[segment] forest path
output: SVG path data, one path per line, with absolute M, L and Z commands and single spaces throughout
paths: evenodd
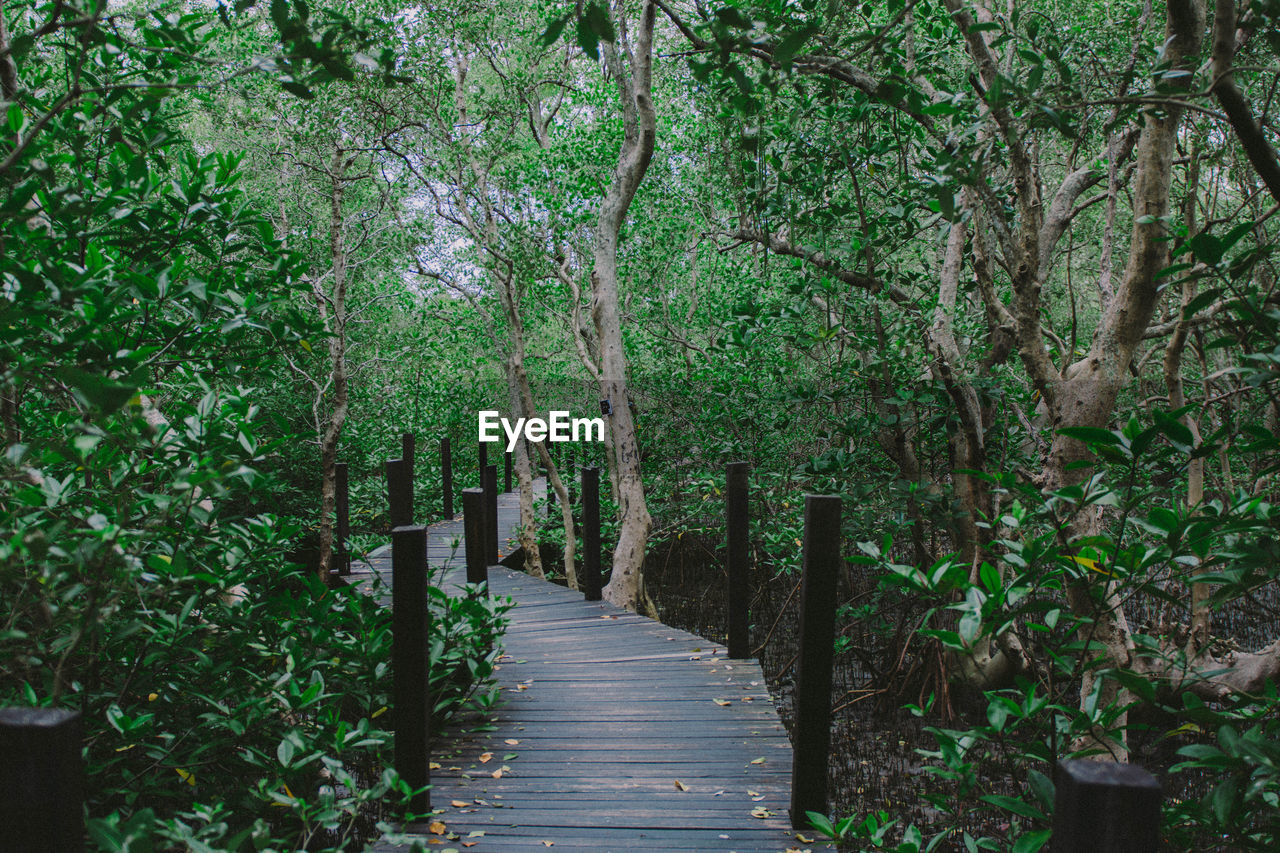
M 582 594 L 501 566 L 488 570 L 492 594 L 514 599 L 497 674 L 502 697 L 492 711 L 463 720 L 437 738 L 433 750 L 432 804 L 445 831 L 433 834 L 425 823 L 406 828 L 429 849 L 505 853 L 561 849 L 579 851 L 737 851 L 741 853 L 780 853 L 797 845 L 787 818 L 792 751 L 757 662 L 727 660 L 724 646 L 605 603 L 584 601 Z M 463 536 L 461 520 L 429 526 L 429 560 L 448 565 L 447 584 L 464 580 L 463 548 L 450 545 Z M 499 495 L 500 551 L 507 554 L 510 533 L 518 523 L 518 495 Z M 390 582 L 390 553 L 371 554 L 370 565 Z M 378 851 L 408 850 L 384 841 Z

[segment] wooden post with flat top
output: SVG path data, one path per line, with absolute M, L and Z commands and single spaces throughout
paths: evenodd
M 49 851 L 59 853 L 84 850 L 84 829 L 85 773 L 82 757 L 84 738 L 80 712 L 58 708 L 0 707 L 0 849 L 18 851 Z
M 749 519 L 748 494 L 749 462 L 732 462 L 726 466 L 727 583 L 728 627 L 727 655 L 731 658 L 744 659 L 750 656 L 749 619 Z
M 831 692 L 834 638 L 836 583 L 841 556 L 841 499 L 837 496 L 806 495 L 800 626 L 800 648 L 797 666 L 796 711 L 790 815 L 793 828 L 810 826 L 806 812 L 826 813 L 831 714 Z
M 599 492 L 599 467 L 589 467 L 582 470 L 582 509 L 584 550 L 582 562 L 582 575 L 580 584 L 586 601 L 600 601 L 602 597 L 600 507 Z

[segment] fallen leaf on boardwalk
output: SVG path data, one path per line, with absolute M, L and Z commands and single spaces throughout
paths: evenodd
M 505 744 L 513 746 L 519 745 L 520 741 L 517 739 L 509 738 L 504 741 Z
M 802 848 L 789 847 L 784 853 L 811 853 L 811 850 L 808 848 L 800 849 Z
M 428 830 L 431 834 L 438 835 L 443 835 L 446 831 L 446 825 L 440 821 L 434 821 L 428 824 Z
M 518 757 L 518 753 L 511 752 L 504 754 L 503 759 L 505 761 L 513 760 Z
M 764 764 L 766 761 L 765 757 L 760 757 L 751 761 L 750 763 L 755 765 Z
M 711 700 L 719 706 L 728 706 L 732 703 L 728 700 L 716 698 L 716 699 Z
M 606 614 L 601 616 L 600 618 L 606 620 L 616 620 L 618 617 L 615 615 L 610 614 Z
M 814 843 L 814 839 L 798 832 L 796 835 L 796 839 L 802 843 L 809 844 Z
M 761 807 L 758 807 L 750 811 L 751 816 L 760 819 L 768 818 L 772 816 L 772 812 L 765 808 Z
M 478 759 L 480 763 L 486 763 L 492 759 L 492 753 L 486 752 L 480 755 Z
M 751 790 L 746 790 L 749 797 L 762 799 L 764 796 L 755 791 Z
M 675 780 L 674 785 L 679 791 L 685 792 L 689 790 L 688 786 L 679 780 Z
M 452 800 L 451 805 L 456 808 L 464 808 L 470 805 L 464 801 L 458 800 Z
M 429 770 L 437 770 L 441 769 L 442 765 L 437 762 L 429 762 Z
M 467 838 L 479 838 L 485 836 L 485 831 L 473 831 L 468 834 Z
M 722 789 L 718 790 L 712 794 L 713 797 L 717 797 L 721 796 L 726 792 Z
M 554 846 L 554 842 L 552 841 L 544 840 L 540 843 L 547 847 L 551 847 Z
M 475 846 L 480 842 L 474 841 L 461 841 L 463 847 L 468 848 Z

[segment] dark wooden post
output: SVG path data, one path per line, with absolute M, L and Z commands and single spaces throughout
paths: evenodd
M 336 547 L 339 575 L 350 575 L 351 557 L 348 545 L 350 533 L 349 512 L 349 473 L 347 463 L 335 463 Z
M 485 550 L 485 530 L 487 526 L 485 515 L 485 492 L 481 489 L 470 488 L 463 490 L 464 535 L 467 582 L 475 584 L 487 582 L 487 565 Z
M 64 852 L 84 850 L 84 823 L 85 775 L 82 758 L 83 730 L 79 712 L 55 708 L 0 707 L 0 824 L 3 833 L 0 848 L 17 851 L 34 850 Z
M 401 457 L 405 462 L 408 468 L 410 478 L 412 481 L 415 459 L 415 434 L 411 432 L 403 432 L 401 438 L 402 450 Z
M 570 445 L 567 452 L 568 486 L 568 501 L 572 507 L 576 502 L 576 482 L 577 478 L 576 463 L 576 450 L 574 445 Z
M 548 482 L 550 485 L 550 470 L 552 466 L 555 466 L 563 484 L 564 480 L 564 473 L 559 464 L 555 450 L 556 445 L 548 441 L 543 443 L 546 449 L 548 458 Z M 558 496 L 554 489 L 548 487 L 548 515 L 551 515 L 552 509 L 558 502 Z
M 1161 801 L 1161 785 L 1149 772 L 1135 765 L 1083 760 L 1059 761 L 1055 775 L 1055 805 L 1051 848 L 1054 853 L 1155 853 L 1160 847 Z
M 513 484 L 512 473 L 512 465 L 513 455 L 512 451 L 504 451 L 504 493 L 511 493 Z
M 826 813 L 831 711 L 831 693 L 836 585 L 841 556 L 841 499 L 837 496 L 806 495 L 799 653 L 797 670 L 795 735 L 793 749 L 792 793 L 790 810 L 792 825 L 797 828 L 809 826 L 806 811 Z
M 440 445 L 442 476 L 442 494 L 444 519 L 450 521 L 454 519 L 453 494 L 453 476 L 450 439 L 446 437 L 441 440 Z
M 584 550 L 582 564 L 582 575 L 581 584 L 585 600 L 598 602 L 602 598 L 600 526 L 599 467 L 587 467 L 582 470 L 582 509 Z
M 497 496 L 497 465 L 490 465 L 485 468 L 483 485 L 485 493 L 485 511 L 484 516 L 485 526 L 484 537 L 486 565 L 496 565 L 499 558 Z
M 414 790 L 430 784 L 428 744 L 431 702 L 428 689 L 428 642 L 429 620 L 427 584 L 427 543 L 425 527 L 419 526 L 399 526 L 392 530 L 393 678 L 393 719 L 395 726 L 394 768 Z M 412 797 L 410 810 L 423 815 L 431 809 L 429 791 Z
M 484 472 L 488 465 L 487 442 L 480 442 L 478 445 L 478 481 L 482 489 L 483 485 Z
M 749 615 L 749 509 L 748 494 L 749 462 L 733 462 L 726 465 L 726 491 L 728 636 L 727 651 L 730 658 L 744 659 L 750 656 Z
M 393 528 L 412 525 L 413 517 L 413 497 L 411 476 L 407 464 L 401 459 L 389 459 L 386 463 L 386 473 L 388 490 L 390 523 Z

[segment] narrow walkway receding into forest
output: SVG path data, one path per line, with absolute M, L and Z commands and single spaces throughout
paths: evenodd
M 791 749 L 757 662 L 727 660 L 724 646 L 602 602 L 585 602 L 581 594 L 503 567 L 490 568 L 491 592 L 515 600 L 497 674 L 502 696 L 493 712 L 470 717 L 435 741 L 432 800 L 444 832 L 432 834 L 426 824 L 416 825 L 430 849 L 504 853 L 561 849 L 583 851 L 726 851 L 779 853 L 797 845 L 786 814 L 790 789 Z M 449 566 L 446 583 L 461 582 L 463 571 L 461 520 L 429 527 L 430 564 Z M 519 515 L 517 494 L 499 496 L 501 552 L 505 554 Z M 374 571 L 390 582 L 390 555 L 385 550 L 370 557 Z M 385 843 L 377 850 L 407 850 Z

